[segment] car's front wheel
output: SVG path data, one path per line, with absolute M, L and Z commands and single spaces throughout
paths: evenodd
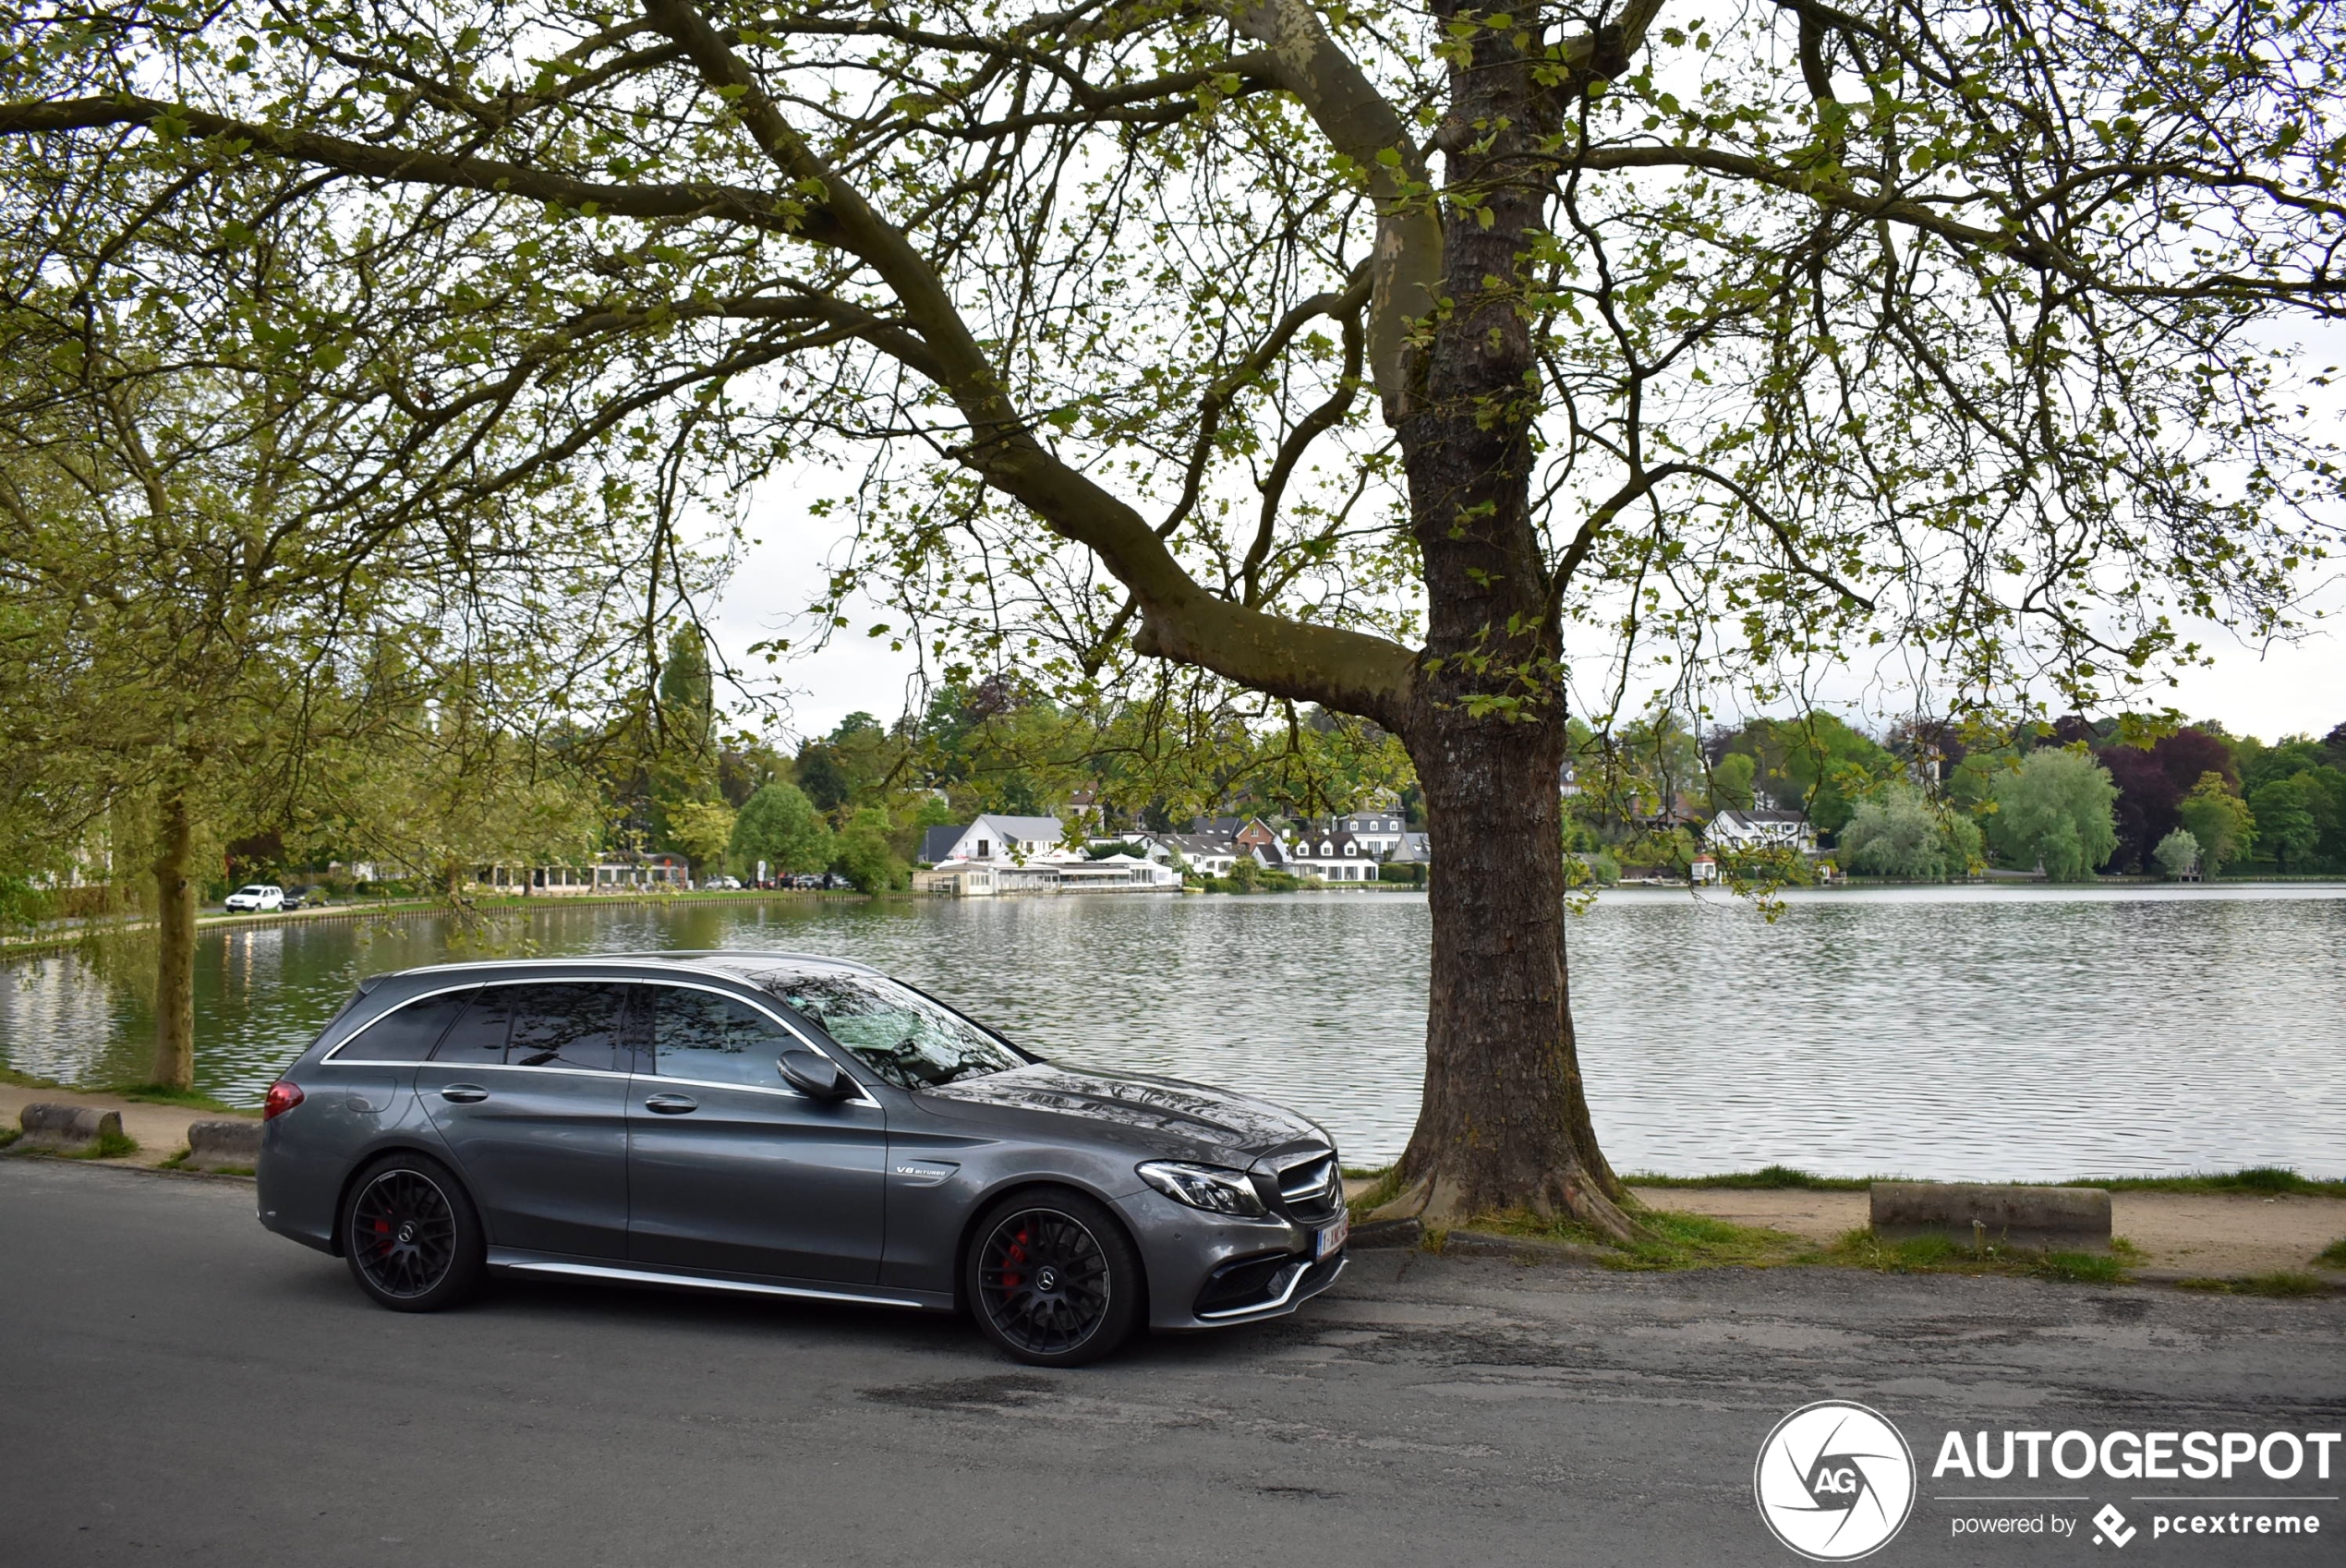
M 1076 1366 L 1100 1358 L 1120 1346 L 1143 1321 L 1144 1286 L 1140 1258 L 1127 1235 L 1102 1203 L 1072 1189 L 1050 1188 L 1014 1194 L 989 1209 L 976 1228 L 966 1263 L 965 1296 L 981 1328 L 993 1342 L 1016 1359 L 1034 1365 Z
M 477 1293 L 485 1271 L 485 1235 L 475 1207 L 457 1178 L 440 1163 L 414 1153 L 396 1153 L 374 1163 L 352 1184 L 343 1208 L 340 1234 L 350 1270 L 362 1289 L 380 1305 L 400 1311 L 431 1311 L 455 1306 Z

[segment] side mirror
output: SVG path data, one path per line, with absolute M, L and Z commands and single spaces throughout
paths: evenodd
M 821 1054 L 807 1050 L 788 1050 L 779 1057 L 779 1071 L 787 1082 L 813 1098 L 829 1100 L 845 1098 L 853 1092 L 854 1084 L 835 1062 Z

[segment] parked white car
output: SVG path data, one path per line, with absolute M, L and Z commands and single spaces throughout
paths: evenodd
M 285 898 L 283 887 L 276 885 L 255 884 L 245 886 L 227 897 L 224 904 L 228 912 L 266 912 L 281 911 L 284 907 Z

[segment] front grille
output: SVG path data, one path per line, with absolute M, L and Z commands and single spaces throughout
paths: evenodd
M 1332 1221 L 1343 1210 L 1342 1175 L 1334 1151 L 1309 1152 L 1275 1168 L 1267 1180 L 1258 1180 L 1258 1187 L 1270 1188 L 1263 1194 L 1281 1214 L 1303 1224 L 1317 1224 Z

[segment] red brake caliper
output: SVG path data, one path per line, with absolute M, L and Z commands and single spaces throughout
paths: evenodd
M 1024 1248 L 1030 1237 L 1030 1232 L 1022 1228 L 1006 1254 L 1005 1264 L 1013 1266 L 1022 1264 L 1025 1256 Z M 1022 1276 L 1006 1269 L 1003 1278 L 1003 1287 L 1005 1291 L 1015 1289 L 1022 1282 Z

